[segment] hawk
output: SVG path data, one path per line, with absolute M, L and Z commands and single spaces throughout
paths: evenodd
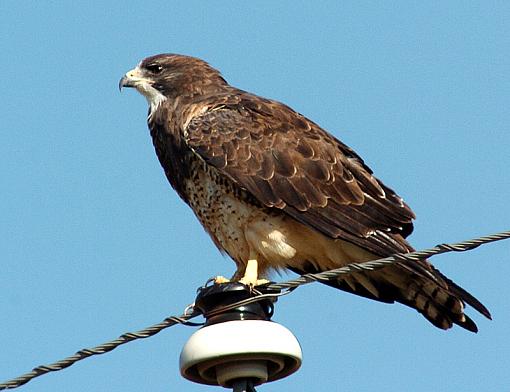
M 229 85 L 217 70 L 201 59 L 177 54 L 159 54 L 145 59 L 120 79 L 119 88 L 132 87 L 145 96 L 149 104 L 148 125 L 157 156 L 172 187 L 191 208 L 218 248 L 234 260 L 237 269 L 232 279 L 251 285 L 260 284 L 270 271 L 287 269 L 300 274 L 315 273 L 340 267 L 353 262 L 363 262 L 414 250 L 405 238 L 413 231 L 414 214 L 401 197 L 375 177 L 372 171 L 353 150 L 309 119 L 282 103 L 255 95 Z M 465 302 L 489 319 L 491 314 L 477 299 L 443 275 L 426 260 L 399 262 L 376 271 L 361 271 L 322 283 L 371 299 L 388 303 L 398 302 L 415 309 L 436 327 L 447 329 L 456 324 L 472 332 L 477 332 L 477 326 L 464 312 Z

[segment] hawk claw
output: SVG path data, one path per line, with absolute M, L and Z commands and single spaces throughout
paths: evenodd
M 247 286 L 249 286 L 253 287 L 262 285 L 270 283 L 270 281 L 266 279 L 257 279 L 253 281 L 245 276 L 245 277 L 241 278 L 238 282 Z M 233 281 L 223 276 L 217 276 L 213 278 L 211 278 L 207 283 L 211 282 L 215 284 L 220 284 L 229 283 Z
M 270 283 L 270 281 L 266 279 L 258 279 L 258 263 L 256 259 L 249 259 L 246 266 L 244 276 L 236 282 L 243 284 L 252 288 L 262 285 Z M 215 284 L 222 284 L 231 282 L 231 280 L 226 278 L 222 276 L 216 276 L 216 277 L 209 279 L 207 283 L 213 282 Z
M 217 276 L 213 278 L 213 280 L 214 284 L 218 284 L 229 283 L 230 281 L 231 280 L 222 276 Z
M 254 281 L 250 281 L 244 277 L 238 281 L 241 283 L 247 286 L 253 287 L 258 286 L 264 285 L 270 283 L 270 281 L 266 279 L 257 279 Z

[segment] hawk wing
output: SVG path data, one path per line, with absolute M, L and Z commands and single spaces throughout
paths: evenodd
M 255 197 L 264 206 L 279 209 L 293 218 L 333 239 L 343 239 L 377 255 L 384 257 L 396 253 L 414 251 L 405 239 L 412 231 L 414 214 L 398 195 L 373 176 L 371 170 L 355 152 L 311 121 L 280 103 L 241 92 L 236 95 L 229 95 L 208 105 L 208 109 L 191 120 L 184 131 L 187 145 L 203 160 Z M 477 331 L 476 325 L 463 311 L 463 300 L 490 319 L 490 313 L 477 299 L 443 275 L 425 260 L 398 263 L 369 274 L 360 273 L 367 284 L 350 283 L 341 278 L 325 283 L 334 287 L 375 300 L 391 303 L 397 301 L 416 309 L 435 325 L 446 330 L 454 322 L 471 331 Z M 301 268 L 291 269 L 299 274 L 318 272 L 320 267 L 313 267 L 304 262 Z
M 253 195 L 263 205 L 280 209 L 294 218 L 332 238 L 344 239 L 380 256 L 401 252 L 406 252 L 412 249 L 404 238 L 412 232 L 413 211 L 396 194 L 373 176 L 372 172 L 355 152 L 308 119 L 282 104 L 250 95 L 233 103 L 223 103 L 192 119 L 186 130 L 188 146 L 204 160 Z

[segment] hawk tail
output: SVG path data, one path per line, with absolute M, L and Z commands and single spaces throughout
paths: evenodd
M 455 324 L 472 332 L 477 332 L 478 328 L 473 320 L 464 313 L 465 303 L 471 306 L 487 318 L 491 319 L 490 313 L 486 307 L 472 295 L 439 272 L 427 262 L 431 269 L 426 268 L 431 274 L 424 274 L 424 265 L 414 263 L 406 264 L 397 263 L 377 271 L 365 272 L 358 272 L 342 278 L 323 283 L 329 286 L 374 300 L 389 303 L 398 302 L 415 309 L 435 326 L 441 329 L 449 329 Z M 306 273 L 311 272 L 308 267 Z
M 395 300 L 415 309 L 425 317 L 430 322 L 437 327 L 443 329 L 449 329 L 455 324 L 460 326 L 465 329 L 475 333 L 479 330 L 473 320 L 464 313 L 464 302 L 472 305 L 474 297 L 461 288 L 449 279 L 448 288 L 444 288 L 435 282 L 421 277 L 417 277 L 405 289 L 401 288 L 400 291 L 402 296 Z M 473 307 L 481 313 L 490 318 L 490 315 L 487 310 L 477 299 L 475 303 L 481 305 Z

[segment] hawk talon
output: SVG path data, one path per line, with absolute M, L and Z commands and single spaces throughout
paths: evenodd
M 231 282 L 231 280 L 222 276 L 217 276 L 211 279 L 214 283 L 215 284 L 222 284 Z
M 251 281 L 250 281 L 244 277 L 238 281 L 240 283 L 250 287 L 251 288 L 255 288 L 253 287 L 264 285 L 270 283 L 270 281 L 266 279 L 257 279 L 255 282 Z

